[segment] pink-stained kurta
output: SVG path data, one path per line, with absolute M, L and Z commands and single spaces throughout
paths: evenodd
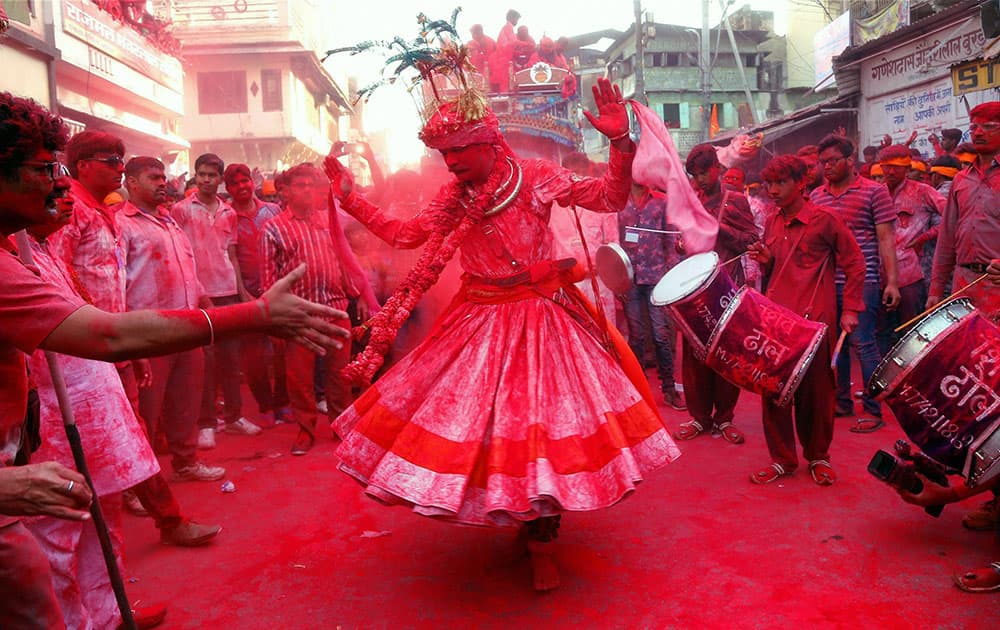
M 573 290 L 542 282 L 521 290 L 519 298 L 478 299 L 475 291 L 444 315 L 430 336 L 391 369 L 334 422 L 334 429 L 345 438 L 337 452 L 341 469 L 358 479 L 377 500 L 409 505 L 418 513 L 467 524 L 510 525 L 566 511 L 586 511 L 610 506 L 632 492 L 643 476 L 680 455 L 655 409 L 648 404 L 592 332 L 593 324 L 580 319 L 571 299 Z M 609 172 L 604 179 L 581 179 L 566 170 L 540 160 L 522 161 L 523 183 L 515 202 L 470 231 L 460 250 L 461 264 L 467 275 L 488 281 L 510 277 L 553 258 L 553 238 L 548 225 L 552 204 L 577 205 L 606 213 L 621 210 L 629 193 L 631 156 L 612 151 Z M 446 194 L 441 194 L 429 208 L 410 221 L 395 221 L 361 199 L 343 207 L 385 240 L 399 247 L 415 247 L 424 240 Z
M 159 472 L 158 462 L 128 400 L 114 364 L 64 355 L 56 355 L 59 361 L 97 495 L 104 496 L 123 491 Z M 44 353 L 37 349 L 28 360 L 32 376 L 37 385 L 41 408 L 41 424 L 42 446 L 31 458 L 37 462 L 54 460 L 74 469 L 73 457 L 63 427 L 63 422 Z M 71 279 L 63 263 L 54 256 L 46 245 L 32 240 L 32 252 L 35 266 L 39 269 L 42 278 L 70 296 L 75 294 Z

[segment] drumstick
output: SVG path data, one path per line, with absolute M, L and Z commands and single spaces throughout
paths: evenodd
M 831 364 L 831 369 L 836 369 L 836 365 L 839 354 L 840 353 L 847 334 L 847 330 L 841 330 L 841 332 L 836 343 L 833 351 L 830 366 Z
M 745 251 L 729 259 L 721 264 L 721 266 L 725 266 L 730 264 L 738 260 L 744 255 L 750 253 L 749 251 Z
M 939 307 L 955 298 L 976 284 L 988 277 L 988 274 L 984 273 L 966 285 L 949 295 L 933 306 L 924 310 L 924 311 L 894 329 L 897 333 L 908 327 Z

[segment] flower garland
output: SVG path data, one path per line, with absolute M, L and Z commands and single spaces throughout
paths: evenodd
M 450 261 L 470 230 L 479 223 L 498 197 L 506 191 L 503 180 L 510 163 L 501 147 L 497 147 L 497 157 L 492 173 L 467 205 L 462 199 L 470 194 L 470 189 L 457 181 L 453 184 L 449 201 L 430 234 L 420 257 L 405 279 L 370 322 L 371 335 L 366 347 L 353 361 L 342 369 L 340 374 L 347 382 L 362 386 L 368 385 L 382 364 L 387 353 L 398 332 L 423 294 L 435 284 L 446 265 Z M 364 327 L 354 329 L 356 335 L 364 333 Z

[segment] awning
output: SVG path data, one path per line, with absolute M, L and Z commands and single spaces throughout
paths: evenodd
M 766 121 L 753 127 L 730 130 L 716 136 L 709 141 L 712 145 L 719 145 L 729 143 L 736 135 L 763 133 L 765 145 L 791 133 L 810 125 L 814 125 L 830 118 L 847 114 L 856 115 L 856 110 L 851 105 L 853 99 L 849 96 L 838 96 L 801 109 L 781 117 Z M 817 134 L 817 139 L 824 134 Z

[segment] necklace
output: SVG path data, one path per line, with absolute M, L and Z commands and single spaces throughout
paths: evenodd
M 517 179 L 509 195 L 492 208 L 483 213 L 485 218 L 496 214 L 500 212 L 510 205 L 519 193 L 520 191 L 523 179 L 523 171 L 519 165 L 507 156 L 507 161 L 511 168 L 510 172 L 507 178 L 504 182 L 498 189 L 497 193 L 494 195 L 494 199 L 504 191 L 510 183 L 516 173 Z

